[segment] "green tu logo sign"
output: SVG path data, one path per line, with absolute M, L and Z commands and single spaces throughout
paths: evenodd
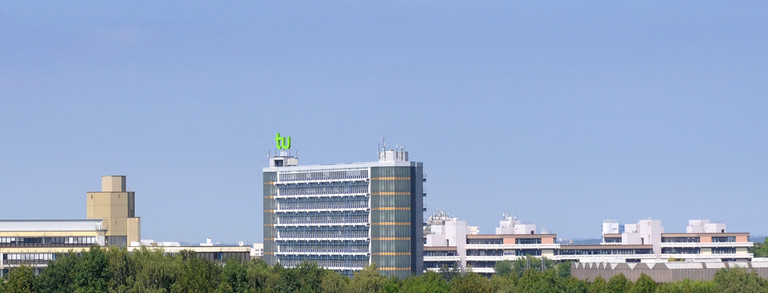
M 278 134 L 277 132 L 275 139 L 277 148 L 280 149 L 290 149 L 291 145 L 291 137 L 281 137 L 279 132 Z

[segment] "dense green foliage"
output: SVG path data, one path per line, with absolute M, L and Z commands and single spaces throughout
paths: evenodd
M 196 257 L 195 253 L 186 251 L 176 255 L 167 255 L 160 251 L 144 249 L 131 253 L 119 248 L 102 249 L 95 247 L 80 254 L 71 253 L 62 255 L 37 277 L 30 268 L 24 267 L 12 270 L 0 283 L 0 292 L 407 292 L 411 293 L 488 292 L 500 293 L 507 292 L 721 292 L 767 292 L 768 281 L 742 269 L 723 270 L 717 273 L 713 281 L 702 282 L 686 280 L 667 284 L 656 284 L 650 277 L 643 275 L 634 283 L 620 274 L 607 281 L 599 277 L 591 282 L 585 282 L 570 276 L 570 263 L 555 263 L 545 259 L 526 258 L 511 262 L 499 262 L 496 266 L 496 274 L 488 278 L 472 272 L 462 272 L 456 267 L 446 267 L 437 272 L 430 272 L 402 280 L 381 275 L 374 266 L 370 266 L 348 278 L 333 271 L 325 270 L 312 263 L 303 263 L 294 268 L 285 268 L 279 265 L 271 267 L 261 260 L 254 260 L 245 264 L 231 260 L 222 265 Z
M 766 237 L 763 243 L 758 243 L 756 242 L 752 248 L 750 250 L 751 253 L 754 253 L 754 257 L 768 257 L 768 237 Z

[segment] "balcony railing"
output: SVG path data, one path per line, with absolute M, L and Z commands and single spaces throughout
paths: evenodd
M 750 253 L 738 253 L 718 254 L 661 254 L 661 258 L 670 258 L 693 259 L 721 259 L 725 258 L 744 259 L 749 258 L 749 259 L 753 258 L 754 254 Z
M 286 224 L 275 224 L 275 227 L 321 227 L 342 226 L 367 226 L 370 224 L 367 222 L 360 222 L 342 223 L 337 222 L 333 223 L 308 223 Z
M 452 261 L 456 261 L 456 262 L 460 261 L 460 256 L 424 256 L 423 260 L 425 261 L 423 262 L 433 262 Z
M 366 196 L 370 194 L 368 192 L 364 192 L 362 193 L 345 193 L 323 194 L 310 194 L 288 195 L 279 195 L 275 196 L 275 198 L 280 199 L 303 198 L 311 198 L 334 197 L 347 197 L 362 196 Z
M 276 252 L 276 255 L 282 256 L 286 256 L 293 255 L 291 256 L 307 255 L 330 256 L 365 256 L 369 254 L 368 252 Z
M 496 256 L 466 256 L 466 260 L 469 261 L 500 261 L 513 259 L 515 256 L 510 255 L 504 256 L 506 255 L 500 255 Z
M 588 261 L 592 260 L 599 261 L 608 261 L 613 260 L 623 262 L 627 259 L 652 259 L 656 258 L 655 254 L 613 254 L 591 255 L 558 255 L 552 256 L 552 260 L 570 260 L 577 259 L 583 261 Z
M 366 206 L 361 207 L 350 207 L 328 208 L 317 208 L 295 209 L 288 209 L 278 208 L 274 213 L 295 213 L 318 212 L 344 212 L 363 211 L 367 211 L 370 209 Z

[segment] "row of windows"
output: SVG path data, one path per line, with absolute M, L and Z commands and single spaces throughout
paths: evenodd
M 341 231 L 291 231 L 289 232 L 278 232 L 278 238 L 290 239 L 297 238 L 327 238 L 334 239 L 357 238 L 364 238 L 368 237 L 368 231 L 347 231 L 349 232 Z
M 477 250 L 471 249 L 473 250 L 467 250 L 467 255 L 470 256 L 502 256 L 503 254 L 503 250 Z
M 604 238 L 604 243 L 621 243 L 622 241 L 623 240 L 619 237 L 607 237 L 609 238 Z
M 522 250 L 517 250 L 515 251 L 517 256 L 525 256 L 529 255 L 534 256 L 540 256 L 541 254 L 541 250 L 535 249 L 537 250 L 531 249 L 520 249 Z
M 491 261 L 469 261 L 468 263 L 467 261 L 467 266 L 469 266 L 473 268 L 494 268 L 496 263 L 497 262 Z
M 458 266 L 457 262 L 453 261 L 430 261 L 428 262 L 424 262 L 424 267 L 427 268 L 442 268 L 444 267 L 451 268 L 455 265 Z
M 278 262 L 285 267 L 294 267 L 305 261 L 316 262 L 319 267 L 344 267 L 361 268 L 369 264 L 369 261 L 367 257 L 346 256 L 309 256 L 311 257 L 303 256 L 278 256 Z
M 696 247 L 687 247 L 683 248 L 673 247 L 671 248 L 662 248 L 662 253 L 665 254 L 700 254 L 700 248 Z
M 736 242 L 736 237 L 734 236 L 720 236 L 716 237 L 712 237 L 712 242 Z
M 197 258 L 210 260 L 218 262 L 223 262 L 232 259 L 236 260 L 242 262 L 240 263 L 247 262 L 250 258 L 250 254 L 246 252 L 199 252 L 195 254 Z
M 700 237 L 662 237 L 662 242 L 665 243 L 696 243 L 700 242 Z
M 713 248 L 712 251 L 713 254 L 732 254 L 736 253 L 736 248 L 730 247 L 725 247 L 721 248 Z
M 278 209 L 283 210 L 303 209 L 307 210 L 312 209 L 347 209 L 368 208 L 368 198 L 364 196 L 356 196 L 354 197 L 340 197 L 324 198 L 284 199 L 280 199 L 277 201 Z
M 540 244 L 542 243 L 542 239 L 540 238 L 516 238 L 515 241 L 516 244 Z
M 369 231 L 367 227 L 356 227 L 303 227 L 295 228 L 291 227 L 287 228 L 278 228 L 278 238 L 358 238 L 364 238 L 369 237 Z
M 424 251 L 424 256 L 458 256 L 457 251 Z
M 613 255 L 620 254 L 624 255 L 631 254 L 652 254 L 652 249 L 561 249 L 555 251 L 557 255 Z
M 467 244 L 503 244 L 503 239 L 499 238 L 495 238 L 497 239 L 467 239 Z M 542 239 L 540 238 L 516 238 L 515 240 L 515 244 L 540 244 L 542 243 Z
M 28 265 L 43 264 L 47 264 L 56 259 L 56 255 L 52 253 L 8 253 L 3 255 L 3 261 L 4 265 Z
M 98 243 L 96 237 L 0 237 L 0 247 L 55 247 L 62 246 L 66 247 L 75 246 L 89 246 Z
M 277 223 L 282 224 L 323 224 L 346 223 L 367 223 L 369 219 L 369 216 L 367 212 L 325 212 L 321 213 L 300 213 L 282 214 L 277 217 Z
M 314 180 L 328 180 L 351 179 L 364 179 L 368 178 L 368 172 L 367 168 L 365 169 L 350 170 L 332 171 L 316 171 L 312 172 L 290 173 L 279 173 L 279 181 L 282 182 L 301 181 Z
M 467 244 L 503 244 L 503 240 L 499 238 L 495 239 L 467 239 Z
M 699 237 L 662 237 L 662 242 L 667 243 L 697 243 L 701 242 Z M 736 242 L 736 236 L 716 236 L 711 238 L 711 242 Z
M 368 184 L 365 182 L 338 182 L 334 183 L 308 184 L 279 186 L 279 196 L 302 195 L 335 195 L 368 193 Z
M 697 247 L 665 247 L 661 249 L 661 253 L 670 254 L 701 254 L 701 248 Z M 716 247 L 712 249 L 712 253 L 716 254 L 731 253 L 736 253 L 736 247 Z
M 357 241 L 359 242 L 320 242 L 322 243 L 314 242 L 287 242 L 278 244 L 278 251 L 283 252 L 313 253 L 335 253 L 350 252 L 361 253 L 369 251 L 369 242 Z

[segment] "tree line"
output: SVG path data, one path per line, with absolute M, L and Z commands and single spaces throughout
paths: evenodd
M 750 252 L 754 254 L 754 257 L 768 257 L 768 237 L 766 237 L 764 241 L 762 243 L 756 242 L 755 241 L 754 245 L 750 250 Z
M 650 277 L 644 275 L 633 283 L 620 274 L 606 280 L 599 277 L 589 283 L 570 276 L 570 263 L 555 263 L 550 260 L 527 257 L 513 262 L 503 261 L 496 264 L 494 273 L 490 278 L 471 272 L 462 272 L 455 266 L 442 268 L 437 272 L 431 272 L 403 279 L 382 276 L 374 265 L 368 266 L 350 278 L 333 271 L 320 268 L 314 263 L 305 262 L 294 268 L 286 268 L 279 265 L 270 266 L 261 259 L 256 259 L 246 263 L 230 260 L 223 265 L 196 256 L 194 252 L 186 251 L 173 255 L 157 250 L 142 249 L 132 252 L 116 247 L 103 248 L 93 247 L 86 252 L 62 254 L 36 277 L 30 267 L 22 267 L 11 270 L 0 283 L 0 292 L 244 292 L 421 292 L 426 293 L 475 292 L 768 292 L 768 282 L 754 273 L 749 273 L 742 269 L 720 270 L 712 281 L 693 281 L 687 280 L 657 285 Z

